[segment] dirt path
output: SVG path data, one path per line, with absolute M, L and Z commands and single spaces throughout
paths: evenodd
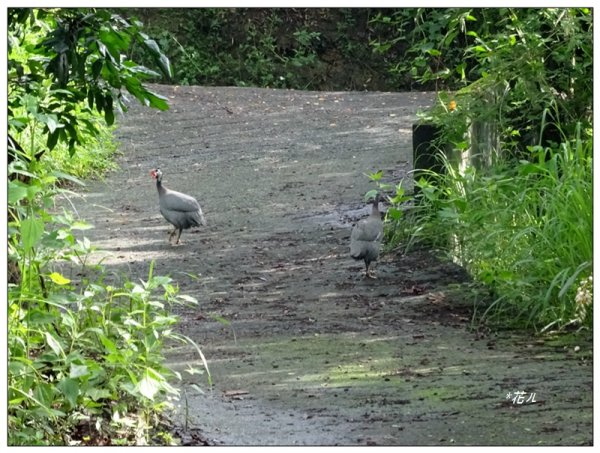
M 81 216 L 97 226 L 87 234 L 97 246 L 112 253 L 103 261 L 109 271 L 134 279 L 146 277 L 151 260 L 156 260 L 155 273 L 172 275 L 180 284 L 181 292 L 199 298 L 200 307 L 182 313 L 181 329 L 199 343 L 209 362 L 215 386 L 209 390 L 202 377 L 183 374 L 188 404 L 174 420 L 183 426 L 186 410 L 188 427 L 218 445 L 485 445 L 590 444 L 592 440 L 592 343 L 571 345 L 511 334 L 482 336 L 468 330 L 473 296 L 459 284 L 467 278 L 459 268 L 441 263 L 428 253 L 384 257 L 376 268 L 377 282 L 362 279 L 362 264 L 348 258 L 350 223 L 363 214 L 362 196 L 370 187 L 364 172 L 383 169 L 388 180 L 399 181 L 411 168 L 411 127 L 417 109 L 433 102 L 432 94 L 306 92 L 235 88 L 155 87 L 170 99 L 171 111 L 161 113 L 133 105 L 117 132 L 124 154 L 120 161 L 121 168 L 102 183 L 90 183 L 84 200 L 72 200 Z M 197 196 L 210 225 L 196 232 L 185 231 L 179 248 L 166 244 L 168 227 L 158 210 L 157 193 L 148 171 L 157 165 L 163 170 L 165 186 Z M 171 364 L 180 369 L 198 360 L 192 350 L 175 349 L 169 353 Z M 506 398 L 509 392 L 535 393 L 535 402 L 517 405 Z M 213 321 L 212 314 L 231 320 L 231 327 Z M 195 382 L 206 391 L 202 396 L 189 386 Z M 194 442 L 188 432 L 183 441 Z

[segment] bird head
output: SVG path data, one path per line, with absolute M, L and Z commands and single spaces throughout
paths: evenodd
M 150 174 L 153 179 L 157 179 L 160 182 L 162 178 L 162 171 L 158 168 L 157 168 L 150 171 Z

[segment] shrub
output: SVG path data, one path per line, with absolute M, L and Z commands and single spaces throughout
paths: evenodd
M 516 165 L 509 161 L 481 171 L 470 166 L 462 175 L 451 162 L 445 160 L 446 174 L 432 175 L 433 183 L 425 180 L 416 181 L 420 189 L 412 216 L 404 222 L 404 229 L 394 229 L 395 239 L 413 246 L 420 243 L 443 248 L 478 280 L 491 289 L 495 302 L 485 310 L 481 317 L 502 324 L 532 326 L 539 329 L 546 329 L 552 326 L 564 327 L 577 321 L 591 327 L 591 318 L 579 315 L 581 303 L 577 303 L 578 287 L 592 273 L 592 142 L 576 139 L 553 148 L 533 147 L 534 159 L 521 161 Z

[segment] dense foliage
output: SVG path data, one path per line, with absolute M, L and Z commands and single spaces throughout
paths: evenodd
M 440 104 L 427 120 L 443 125 L 446 140 L 463 149 L 468 145 L 464 140 L 464 135 L 473 121 L 492 123 L 504 151 L 518 149 L 521 155 L 527 155 L 524 149 L 529 145 L 559 143 L 565 136 L 572 137 L 580 124 L 584 138 L 591 134 L 593 65 L 592 60 L 592 15 L 589 9 L 564 8 L 512 9 L 508 8 L 455 9 L 421 9 L 416 11 L 402 10 L 390 16 L 378 16 L 374 20 L 389 24 L 397 30 L 398 39 L 410 45 L 403 56 L 394 53 L 396 41 L 374 41 L 375 49 L 387 55 L 391 52 L 399 62 L 393 70 L 402 73 L 410 72 L 420 83 L 434 83 L 440 95 Z M 451 99 L 455 105 L 450 116 L 446 115 Z
M 224 86 L 253 86 L 283 88 L 333 90 L 394 90 L 410 88 L 411 77 L 391 78 L 384 59 L 373 53 L 369 43 L 379 25 L 370 22 L 375 10 L 364 8 L 205 8 L 146 9 L 127 9 L 122 13 L 138 18 L 144 23 L 149 34 L 155 36 L 161 47 L 173 62 L 173 83 Z M 381 33 L 388 36 L 391 31 L 382 29 Z
M 376 20 L 398 28 L 398 40 L 408 40 L 410 58 L 402 61 L 398 71 L 411 71 L 418 80 L 435 82 L 440 87 L 437 106 L 422 114 L 422 120 L 437 127 L 437 136 L 433 141 L 438 147 L 445 173 L 416 181 L 420 189 L 416 198 L 417 204 L 409 220 L 389 219 L 392 242 L 425 243 L 443 248 L 492 291 L 493 303 L 482 315 L 500 324 L 526 325 L 540 328 L 591 325 L 592 221 L 592 11 L 585 9 L 500 9 L 471 9 L 418 10 L 418 34 L 401 33 L 414 18 L 404 10 Z M 376 43 L 383 53 L 393 51 L 393 41 Z
M 410 213 L 389 232 L 392 245 L 399 242 L 410 248 L 420 243 L 443 249 L 491 291 L 492 303 L 485 307 L 477 307 L 479 320 L 505 326 L 528 326 L 543 330 L 573 326 L 591 326 L 591 288 L 585 283 L 591 280 L 593 252 L 592 233 L 592 142 L 575 139 L 556 148 L 537 148 L 537 157 L 516 163 L 499 163 L 490 169 L 478 170 L 472 166 L 460 173 L 451 162 L 446 162 L 446 175 L 433 174 L 430 180 L 422 179 L 417 182 L 420 192 Z

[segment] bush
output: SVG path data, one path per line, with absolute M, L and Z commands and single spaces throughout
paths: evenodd
M 445 161 L 446 175 L 432 175 L 433 182 L 417 181 L 420 190 L 410 220 L 404 220 L 404 228 L 394 229 L 395 241 L 403 241 L 411 246 L 418 244 L 441 247 L 469 271 L 474 278 L 492 290 L 494 302 L 481 314 L 482 318 L 500 324 L 546 329 L 552 326 L 563 327 L 577 322 L 591 327 L 591 317 L 580 315 L 582 303 L 577 303 L 580 284 L 591 275 L 593 246 L 592 241 L 592 142 L 575 139 L 554 148 L 534 147 L 535 159 L 520 161 L 517 165 L 507 162 L 480 171 L 471 166 L 462 175 L 451 162 Z
M 381 28 L 391 28 L 396 30 L 394 38 L 376 37 L 371 42 L 375 50 L 397 62 L 390 67 L 393 73 L 410 74 L 420 86 L 436 90 L 440 95 L 439 105 L 426 119 L 443 127 L 443 142 L 464 150 L 465 134 L 473 123 L 490 123 L 502 144 L 502 153 L 510 152 L 519 157 L 527 156 L 527 146 L 559 144 L 562 139 L 561 133 L 573 138 L 577 124 L 582 125 L 582 138 L 591 138 L 593 65 L 592 14 L 589 8 L 447 8 L 441 9 L 419 8 L 381 13 L 371 20 Z M 450 101 L 454 102 L 453 118 L 445 116 Z M 553 122 L 543 121 L 548 112 L 552 112 Z
M 390 222 L 388 235 L 393 243 L 402 242 L 408 247 L 419 244 L 443 248 L 494 293 L 494 303 L 481 314 L 484 319 L 506 325 L 531 326 L 540 329 L 578 324 L 591 326 L 590 281 L 592 256 L 592 19 L 591 10 L 586 8 L 494 9 L 450 9 L 397 11 L 375 17 L 379 25 L 397 28 L 397 37 L 391 40 L 377 39 L 372 42 L 376 50 L 388 56 L 403 49 L 410 58 L 398 61 L 399 72 L 411 71 L 418 82 L 435 86 L 438 96 L 436 106 L 421 114 L 421 120 L 439 130 L 436 141 L 446 173 L 417 181 L 419 192 L 406 220 Z

